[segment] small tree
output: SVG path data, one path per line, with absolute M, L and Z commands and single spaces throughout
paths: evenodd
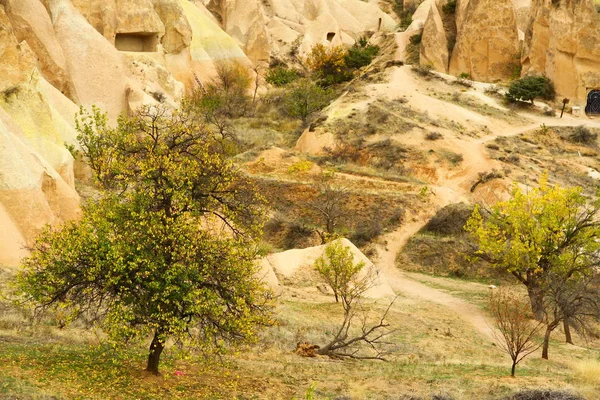
M 92 115 L 82 112 L 78 121 L 79 138 L 83 151 L 103 188 L 101 199 L 84 206 L 82 219 L 55 230 L 49 228 L 36 240 L 18 278 L 19 291 L 43 310 L 62 308 L 68 311 L 70 321 L 82 317 L 99 324 L 116 343 L 152 336 L 146 370 L 158 375 L 161 353 L 168 338 L 178 339 L 182 343 L 220 351 L 231 344 L 255 338 L 257 327 L 271 323 L 269 293 L 255 276 L 255 238 L 259 237 L 265 212 L 264 202 L 251 183 L 223 153 L 223 137 L 205 128 L 202 118 L 186 107 L 176 111 L 164 108 L 146 107 L 130 118 L 120 118 L 116 128 L 108 128 L 106 116 L 94 108 Z
M 326 345 L 317 349 L 318 354 L 341 358 L 385 360 L 385 353 L 381 347 L 387 344 L 383 339 L 393 332 L 389 330 L 389 323 L 385 321 L 394 302 L 393 300 L 375 325 L 369 325 L 366 316 L 362 318 L 362 322 L 359 332 L 352 334 L 353 322 L 365 292 L 374 286 L 376 278 L 376 273 L 373 267 L 364 272 L 365 262 L 355 263 L 353 253 L 347 248 L 340 239 L 329 244 L 325 248 L 324 255 L 318 258 L 314 264 L 317 271 L 334 292 L 336 300 L 340 302 L 344 311 L 343 320 L 333 337 Z M 375 353 L 367 354 L 361 351 L 361 344 L 369 347 Z
M 317 85 L 309 79 L 300 79 L 294 83 L 284 95 L 283 104 L 283 108 L 286 114 L 292 117 L 301 119 L 305 123 L 312 114 L 322 109 L 329 104 L 332 97 L 332 93 L 329 89 L 324 89 Z
M 316 213 L 316 219 L 321 222 L 321 228 L 317 228 L 316 231 L 320 237 L 322 244 L 325 244 L 329 238 L 333 236 L 340 227 L 340 225 L 347 216 L 348 212 L 345 206 L 348 196 L 346 189 L 342 187 L 334 187 L 327 181 L 328 177 L 323 177 L 321 182 L 316 186 L 318 193 L 316 197 L 308 203 L 309 208 Z
M 533 104 L 535 98 L 541 98 L 545 100 L 553 100 L 555 97 L 555 92 L 554 85 L 548 77 L 544 76 L 527 76 L 511 83 L 508 93 L 506 94 L 508 101 L 529 101 Z
M 203 94 L 209 103 L 212 103 L 212 109 L 216 112 L 220 112 L 231 118 L 245 115 L 251 103 L 251 98 L 249 94 L 253 79 L 248 68 L 236 61 L 220 61 L 215 63 L 216 77 L 207 86 Z
M 306 62 L 307 66 L 315 75 L 320 82 L 320 86 L 329 86 L 333 84 L 337 84 L 352 79 L 352 72 L 347 68 L 346 61 L 347 51 L 345 47 L 341 45 L 332 47 L 327 47 L 319 43 L 313 47 L 307 57 Z
M 494 320 L 497 331 L 494 331 L 494 335 L 498 343 L 505 352 L 510 356 L 512 361 L 511 376 L 515 376 L 516 365 L 526 357 L 541 347 L 541 343 L 537 343 L 533 338 L 539 333 L 543 326 L 542 322 L 533 323 L 528 317 L 529 313 L 529 304 L 520 298 L 504 290 L 492 291 L 490 298 L 490 310 Z
M 359 278 L 359 274 L 365 265 L 365 262 L 354 263 L 354 255 L 339 239 L 327 245 L 324 251 L 324 255 L 318 258 L 315 263 L 315 268 L 325 281 L 333 290 L 336 302 L 341 299 L 343 303 L 350 303 L 357 295 L 357 293 L 362 293 L 372 284 L 370 276 L 368 279 Z

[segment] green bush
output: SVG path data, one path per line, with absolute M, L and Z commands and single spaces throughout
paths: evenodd
M 446 14 L 454 14 L 456 10 L 457 1 L 455 0 L 450 0 L 443 6 L 442 7 L 442 11 Z
M 555 97 L 555 92 L 554 85 L 548 77 L 544 76 L 527 76 L 511 83 L 508 93 L 506 95 L 507 99 L 512 102 L 519 101 L 529 101 L 533 104 L 535 98 L 541 98 L 545 100 L 553 100 Z
M 359 39 L 359 41 L 350 48 L 344 58 L 345 64 L 348 68 L 354 69 L 358 69 L 365 66 L 370 65 L 374 58 L 378 54 L 379 50 L 378 46 L 368 44 L 368 40 L 364 37 Z
M 318 79 L 318 84 L 323 87 L 326 87 L 351 80 L 353 76 L 352 72 L 348 69 L 345 62 L 345 58 L 348 52 L 346 48 L 342 45 L 331 47 L 327 47 L 320 43 L 312 47 L 310 52 L 307 57 L 306 62 L 309 69 L 313 74 L 314 78 Z
M 283 104 L 284 111 L 288 116 L 301 119 L 304 123 L 311 114 L 320 110 L 329 104 L 332 97 L 331 91 L 323 88 L 308 79 L 300 79 L 292 85 L 289 91 L 285 94 Z
M 269 83 L 279 87 L 287 85 L 299 79 L 300 75 L 298 71 L 294 69 L 281 66 L 276 66 L 278 67 L 271 68 L 266 75 L 265 80 Z

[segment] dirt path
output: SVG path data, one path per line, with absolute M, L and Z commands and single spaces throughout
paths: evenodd
M 396 267 L 395 262 L 396 255 L 400 252 L 410 238 L 419 231 L 426 222 L 432 217 L 436 210 L 449 204 L 464 201 L 471 197 L 469 190 L 479 173 L 501 167 L 500 163 L 490 158 L 485 148 L 485 144 L 501 136 L 515 136 L 537 128 L 543 124 L 550 126 L 575 126 L 582 125 L 600 128 L 599 122 L 585 118 L 576 118 L 566 114 L 562 119 L 526 114 L 526 119 L 533 122 L 518 126 L 501 123 L 491 126 L 491 134 L 477 138 L 467 138 L 463 137 L 450 140 L 450 144 L 460 149 L 464 159 L 459 170 L 450 172 L 439 186 L 430 186 L 435 206 L 430 212 L 413 215 L 411 220 L 399 229 L 384 236 L 382 241 L 387 244 L 378 248 L 377 264 L 387 277 L 393 289 L 399 294 L 443 305 L 476 328 L 484 336 L 493 339 L 493 335 L 488 318 L 484 312 L 475 305 L 417 281 Z M 417 80 L 405 69 L 399 69 L 392 74 L 390 82 L 373 88 L 370 94 L 374 96 L 386 95 L 395 97 L 402 93 L 409 93 L 410 105 L 418 109 L 426 107 L 433 116 L 440 118 L 452 118 L 462 123 L 471 125 L 481 123 L 483 116 L 452 104 L 427 96 Z

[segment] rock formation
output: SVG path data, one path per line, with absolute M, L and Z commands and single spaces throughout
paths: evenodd
M 326 245 L 322 245 L 303 249 L 295 249 L 269 255 L 261 260 L 259 264 L 259 273 L 264 282 L 270 287 L 275 290 L 280 290 L 279 284 L 289 285 L 304 284 L 313 279 L 317 282 L 321 281 L 314 270 L 314 264 L 317 258 L 323 255 Z M 383 273 L 379 272 L 371 261 L 351 242 L 347 239 L 339 239 L 344 246 L 350 249 L 355 263 L 364 262 L 365 264 L 361 273 L 366 274 L 369 269 L 374 268 L 376 275 L 372 287 L 363 294 L 368 298 L 377 298 L 394 297 L 395 294 L 389 283 Z M 281 277 L 281 281 L 276 277 Z
M 79 213 L 79 197 L 74 188 L 76 177 L 85 177 L 87 172 L 78 166 L 65 146 L 76 144 L 75 116 L 80 106 L 96 105 L 109 114 L 111 120 L 141 105 L 161 101 L 175 105 L 182 95 L 213 78 L 217 62 L 237 61 L 251 68 L 253 62 L 268 62 L 272 55 L 288 54 L 294 41 L 301 52 L 329 38 L 334 43 L 350 43 L 366 32 L 394 28 L 394 21 L 374 5 L 357 0 L 272 0 L 266 1 L 246 0 L 0 0 L 0 169 L 0 265 L 15 265 L 24 253 L 23 247 L 33 239 L 47 223 L 56 224 L 75 218 Z
M 270 0 L 266 1 L 250 0 L 205 0 L 203 3 L 218 16 L 228 34 L 235 38 L 253 61 L 268 61 L 270 57 L 285 58 L 294 47 L 301 56 L 307 52 L 317 43 L 352 44 L 360 36 L 368 32 L 375 32 L 382 29 L 392 31 L 395 26 L 393 19 L 379 9 L 376 5 L 358 0 L 346 0 L 341 2 L 336 0 Z
M 554 82 L 557 93 L 560 97 L 566 97 L 571 99 L 573 105 L 585 106 L 588 91 L 592 89 L 600 89 L 600 70 L 598 66 L 600 62 L 600 20 L 593 4 L 590 0 L 534 0 L 532 7 L 532 22 L 526 33 L 525 46 L 522 59 L 523 69 L 523 74 L 545 74 Z
M 439 9 L 436 3 L 432 3 L 429 13 L 424 25 L 421 42 L 420 57 L 420 63 L 424 65 L 430 65 L 436 70 L 442 72 L 447 72 L 449 59 L 448 48 L 448 42 Z
M 462 2 L 457 5 L 457 40 L 450 61 L 449 72 L 454 75 L 466 73 L 476 80 L 487 81 L 506 80 L 519 72 L 520 56 L 519 42 L 515 10 L 512 0 L 469 0 L 464 16 L 460 18 Z

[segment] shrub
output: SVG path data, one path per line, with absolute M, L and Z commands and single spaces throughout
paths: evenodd
M 574 131 L 568 136 L 568 140 L 578 143 L 587 144 L 591 144 L 595 142 L 598 136 L 596 133 L 592 133 L 589 129 L 584 126 L 579 126 L 574 129 Z
M 278 67 L 271 68 L 266 75 L 265 80 L 269 83 L 279 87 L 287 85 L 299 79 L 300 75 L 298 71 L 294 69 L 281 66 L 276 66 Z
M 432 141 L 436 140 L 444 138 L 443 137 L 443 135 L 437 132 L 429 132 L 425 135 L 425 139 L 428 140 Z
M 500 91 L 500 87 L 496 85 L 490 85 L 484 89 L 484 92 L 487 94 L 498 94 Z
M 309 116 L 327 106 L 332 96 L 331 91 L 320 87 L 309 79 L 301 79 L 294 83 L 290 90 L 284 95 L 283 105 L 285 113 L 289 116 L 302 119 L 305 123 Z
M 344 58 L 345 64 L 348 68 L 354 69 L 358 69 L 365 66 L 370 65 L 374 58 L 378 54 L 379 50 L 379 46 L 370 45 L 364 36 L 363 38 L 360 38 L 358 42 L 350 48 Z
M 502 398 L 501 400 L 585 400 L 585 398 L 575 394 L 569 392 L 563 391 L 552 390 L 544 389 L 531 389 L 519 392 L 513 395 Z
M 414 34 L 416 35 L 412 35 L 409 39 L 410 43 L 414 45 L 418 45 L 421 43 L 422 39 L 422 34 Z
M 542 322 L 532 323 L 529 318 L 530 308 L 529 302 L 518 297 L 504 290 L 501 290 L 496 293 L 492 292 L 489 304 L 491 313 L 495 323 L 496 330 L 492 331 L 499 346 L 510 356 L 512 361 L 511 374 L 514 378 L 517 364 L 526 357 L 534 352 L 542 345 L 533 339 L 542 329 Z M 544 397 L 536 397 L 536 399 L 540 399 Z
M 457 165 L 461 163 L 464 159 L 463 155 L 459 153 L 457 153 L 450 151 L 444 151 L 446 152 L 442 152 L 443 157 L 449 161 L 452 165 Z
M 413 66 L 412 69 L 414 71 L 418 74 L 422 76 L 427 76 L 431 75 L 431 72 L 433 68 L 430 64 L 424 65 L 419 64 Z
M 442 11 L 446 14 L 454 14 L 456 10 L 457 1 L 455 0 L 448 0 L 448 2 L 443 6 L 442 7 Z
M 545 100 L 553 100 L 555 97 L 555 92 L 554 85 L 548 77 L 544 76 L 528 76 L 512 82 L 506 95 L 507 99 L 512 102 L 517 101 L 529 101 L 533 104 L 535 98 L 541 98 Z
M 213 115 L 222 114 L 228 117 L 239 117 L 245 115 L 248 110 L 251 100 L 248 91 L 252 82 L 252 78 L 249 70 L 239 62 L 221 61 L 215 64 L 217 75 L 206 87 L 206 92 L 196 97 L 195 101 L 204 109 Z
M 555 110 L 549 107 L 546 107 L 543 112 L 544 115 L 547 116 L 553 117 L 557 115 L 556 114 Z
M 463 203 L 454 203 L 456 204 L 451 204 L 439 210 L 436 214 L 421 230 L 422 233 L 431 233 L 445 236 L 452 235 L 459 235 L 464 233 L 463 227 L 470 217 L 473 212 L 474 206 Z
M 346 65 L 345 58 L 348 53 L 344 46 L 337 46 L 329 48 L 319 43 L 313 47 L 307 57 L 306 62 L 307 66 L 314 74 L 319 81 L 320 86 L 328 86 L 347 81 L 352 79 L 352 73 L 348 69 Z

